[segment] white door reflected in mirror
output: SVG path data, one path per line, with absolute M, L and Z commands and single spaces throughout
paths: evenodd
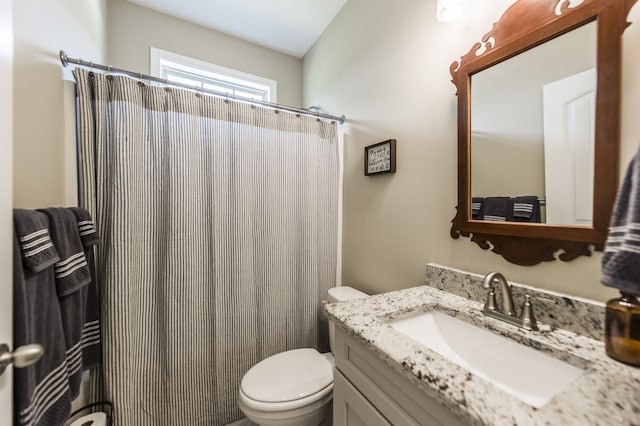
M 543 86 L 544 111 L 545 190 L 547 203 L 546 216 L 546 224 L 566 224 L 592 226 L 593 187 L 594 165 L 593 157 L 595 138 L 595 99 L 597 78 L 595 68 L 579 73 Z

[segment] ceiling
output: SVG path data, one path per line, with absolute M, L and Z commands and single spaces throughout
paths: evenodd
M 127 0 L 133 3 L 189 21 L 300 58 L 305 54 L 348 0 L 180 0 Z

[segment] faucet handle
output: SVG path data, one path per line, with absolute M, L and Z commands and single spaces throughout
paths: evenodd
M 497 311 L 497 304 L 495 292 L 493 288 L 494 287 L 490 287 L 484 307 L 484 311 Z
M 523 328 L 533 331 L 537 331 L 538 329 L 537 323 L 535 318 L 533 306 L 531 303 L 531 296 L 528 294 L 525 295 L 525 300 L 522 307 L 521 312 L 520 318 Z

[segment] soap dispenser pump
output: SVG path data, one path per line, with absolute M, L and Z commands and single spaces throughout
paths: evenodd
M 621 297 L 609 300 L 606 305 L 605 324 L 605 349 L 608 356 L 621 362 L 636 366 L 640 366 L 640 303 L 634 295 L 622 292 Z

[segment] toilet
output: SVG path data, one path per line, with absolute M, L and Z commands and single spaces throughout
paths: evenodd
M 311 348 L 304 348 L 279 353 L 263 360 L 251 368 L 244 376 L 241 382 L 238 404 L 248 419 L 262 426 L 314 426 L 320 424 L 331 408 L 334 358 L 331 353 L 322 354 Z M 328 289 L 328 302 L 331 303 L 367 297 L 367 295 L 351 287 L 343 286 Z M 330 346 L 333 351 L 334 337 L 334 325 L 329 323 Z

